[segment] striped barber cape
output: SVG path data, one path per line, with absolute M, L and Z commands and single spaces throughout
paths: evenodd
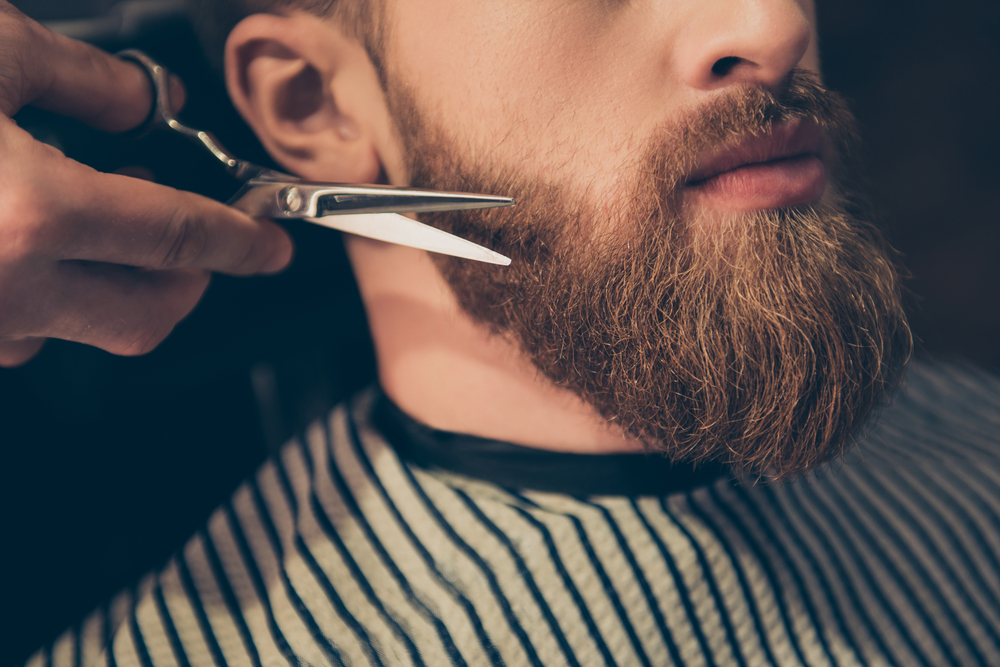
M 904 390 L 846 461 L 795 482 L 781 485 L 743 485 L 723 473 L 667 494 L 594 492 L 523 488 L 416 462 L 373 418 L 380 394 L 371 390 L 336 410 L 260 469 L 163 568 L 120 595 L 30 659 L 30 667 L 343 665 L 508 666 L 1000 665 L 1000 379 L 955 367 L 912 364 Z M 574 476 L 577 459 L 546 459 L 541 465 Z M 601 471 L 603 456 L 585 461 Z

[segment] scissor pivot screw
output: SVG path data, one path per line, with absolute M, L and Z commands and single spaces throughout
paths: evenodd
M 283 209 L 287 213 L 295 213 L 301 210 L 304 204 L 304 199 L 300 191 L 297 187 L 292 186 L 283 189 L 278 197 Z

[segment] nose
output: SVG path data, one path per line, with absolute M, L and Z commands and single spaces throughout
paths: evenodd
M 678 71 L 683 83 L 699 90 L 712 90 L 732 85 L 753 85 L 774 89 L 781 85 L 789 71 L 802 60 L 813 38 L 812 12 L 801 3 L 809 0 L 703 0 L 692 13 L 674 48 Z

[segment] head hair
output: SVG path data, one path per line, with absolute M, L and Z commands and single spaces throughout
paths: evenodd
M 262 13 L 285 15 L 298 11 L 304 11 L 322 18 L 330 18 L 339 21 L 347 34 L 360 40 L 368 52 L 377 70 L 381 73 L 382 69 L 383 38 L 379 25 L 381 14 L 378 10 L 382 3 L 377 0 L 188 0 L 188 11 L 200 42 L 210 62 L 217 72 L 223 72 L 224 50 L 229 33 L 240 21 L 253 14 Z

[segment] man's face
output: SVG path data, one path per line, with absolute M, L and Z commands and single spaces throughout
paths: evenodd
M 637 151 L 665 124 L 677 123 L 740 82 L 778 87 L 791 67 L 819 72 L 811 2 L 807 0 L 764 0 L 760 2 L 733 2 L 729 0 L 579 0 L 486 0 L 478 2 L 389 0 L 390 64 L 396 81 L 411 88 L 418 106 L 439 123 L 462 150 L 517 167 L 526 178 L 560 181 L 572 195 L 611 202 L 620 193 L 622 174 L 633 170 Z M 724 59 L 745 58 L 737 64 Z M 718 74 L 730 65 L 726 77 Z
M 790 0 L 748 3 L 492 1 L 484 3 L 401 2 L 389 8 L 384 61 L 389 103 L 400 130 L 413 184 L 512 195 L 520 202 L 514 209 L 429 216 L 431 222 L 512 256 L 513 266 L 503 270 L 444 258 L 437 262 L 467 312 L 494 331 L 515 341 L 552 382 L 576 392 L 627 433 L 676 458 L 726 460 L 738 467 L 780 476 L 801 472 L 837 454 L 897 378 L 910 343 L 895 274 L 877 233 L 863 219 L 840 165 L 853 133 L 847 109 L 817 83 L 812 8 Z

